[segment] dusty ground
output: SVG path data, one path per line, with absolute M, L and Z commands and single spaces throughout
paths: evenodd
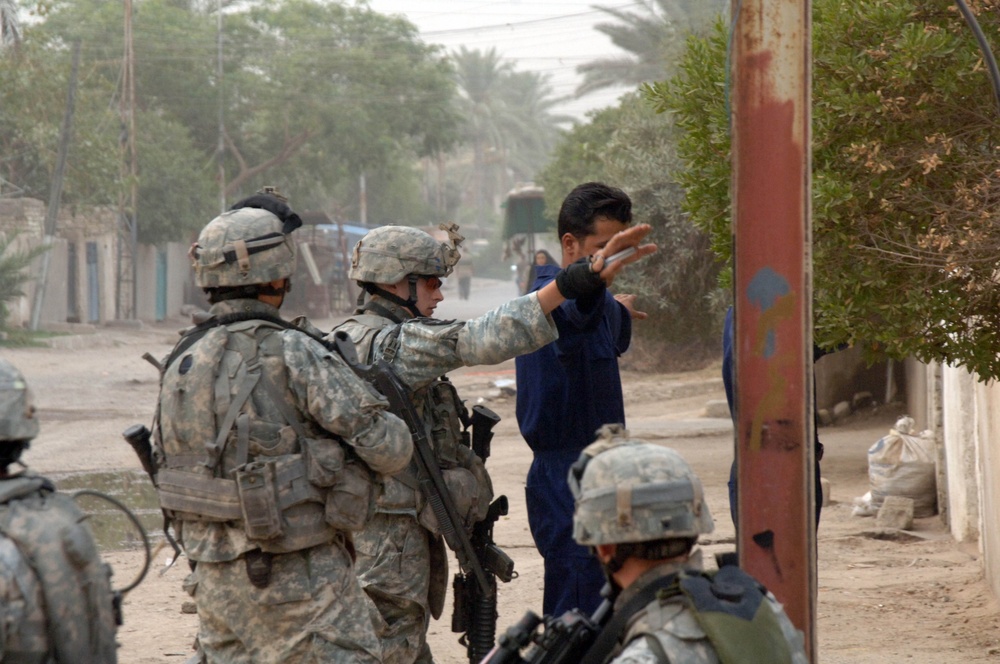
M 874 521 L 851 516 L 851 499 L 867 491 L 866 448 L 888 431 L 898 412 L 888 409 L 856 415 L 847 423 L 820 431 L 827 450 L 822 472 L 832 483 L 833 504 L 824 510 L 819 535 L 818 651 L 821 662 L 854 664 L 971 662 L 1000 660 L 997 605 L 983 580 L 976 544 L 956 545 L 937 517 L 917 521 L 915 536 L 902 542 L 869 538 Z M 133 422 L 149 423 L 156 396 L 156 371 L 140 358 L 144 351 L 163 357 L 176 337 L 171 325 L 135 330 L 105 328 L 92 335 L 57 339 L 57 348 L 5 349 L 0 352 L 21 368 L 35 390 L 43 431 L 25 457 L 31 468 L 60 478 L 72 473 L 140 468 L 119 434 Z M 725 488 L 731 456 L 731 438 L 724 421 L 700 419 L 707 400 L 724 398 L 717 367 L 702 372 L 664 375 L 625 374 L 627 412 L 632 430 L 676 448 L 690 461 L 703 480 L 718 528 L 705 541 L 707 553 L 734 548 Z M 541 561 L 533 547 L 525 519 L 523 483 L 531 456 L 517 434 L 512 400 L 499 397 L 492 381 L 513 378 L 512 362 L 485 370 L 466 370 L 455 377 L 461 393 L 472 402 L 483 397 L 504 419 L 498 428 L 489 465 L 498 491 L 509 495 L 512 513 L 497 526 L 496 540 L 514 558 L 520 577 L 500 589 L 501 630 L 516 621 L 527 610 L 541 607 Z M 133 664 L 184 660 L 196 632 L 196 617 L 180 611 L 186 596 L 180 588 L 186 567 L 183 563 L 161 574 L 168 552 L 161 551 L 145 581 L 127 597 L 124 608 L 125 623 L 119 632 L 122 662 Z M 439 661 L 446 664 L 466 661 L 444 619 L 432 625 L 430 639 Z M 120 586 L 134 577 L 143 557 L 136 551 L 109 553 Z

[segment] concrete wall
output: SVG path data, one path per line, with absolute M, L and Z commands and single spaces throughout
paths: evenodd
M 982 555 L 984 574 L 994 594 L 1000 597 L 1000 528 L 995 527 L 1000 520 L 1000 453 L 996 441 L 1000 426 L 1000 387 L 994 382 L 981 382 L 978 377 L 961 368 L 943 366 L 914 364 L 907 370 L 911 374 L 909 406 L 919 424 L 922 419 L 939 435 L 938 484 L 939 500 L 942 516 L 956 541 L 977 543 Z M 919 383 L 924 387 L 922 395 L 913 386 Z
M 980 397 L 974 376 L 965 370 L 947 367 L 942 371 L 942 392 L 944 405 L 942 435 L 944 472 L 939 474 L 939 483 L 944 475 L 946 501 L 942 509 L 954 538 L 959 541 L 975 541 L 979 536 L 979 476 L 978 449 L 983 432 L 988 430 L 988 409 L 979 409 Z
M 979 489 L 980 521 L 980 548 L 983 553 L 983 562 L 985 575 L 995 596 L 1000 596 L 1000 530 L 997 526 L 1000 509 L 1000 453 L 997 449 L 996 440 L 996 432 L 1000 432 L 1000 390 L 995 383 L 977 385 L 977 391 L 983 411 L 980 418 L 979 471 L 980 485 Z

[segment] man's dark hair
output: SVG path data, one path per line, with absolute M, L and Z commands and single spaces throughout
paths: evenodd
M 602 217 L 628 224 L 632 222 L 631 201 L 625 191 L 599 182 L 587 182 L 577 186 L 566 196 L 560 208 L 558 219 L 558 235 L 561 239 L 567 232 L 580 239 L 594 233 L 595 220 Z

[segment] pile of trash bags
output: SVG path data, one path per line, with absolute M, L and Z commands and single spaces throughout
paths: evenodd
M 937 511 L 936 473 L 935 468 L 935 445 L 932 432 L 926 431 L 916 435 L 914 419 L 907 415 L 898 420 L 888 434 L 877 441 L 868 451 L 868 462 L 870 491 L 860 498 L 855 498 L 853 514 L 857 516 L 870 516 L 876 514 L 887 496 L 899 496 L 912 499 L 914 503 L 914 518 L 932 517 Z

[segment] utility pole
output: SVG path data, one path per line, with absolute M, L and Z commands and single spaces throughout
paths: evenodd
M 121 162 L 123 184 L 128 184 L 128 196 L 127 203 L 124 186 L 120 191 L 119 202 L 121 221 L 118 246 L 118 278 L 116 304 L 116 319 L 134 319 L 137 315 L 137 267 L 136 260 L 138 231 L 137 216 L 138 187 L 137 154 L 135 135 L 135 100 L 134 57 L 132 27 L 132 0 L 124 0 L 124 39 L 123 80 L 120 112 L 123 130 Z
M 816 563 L 812 381 L 811 202 L 810 90 L 811 86 L 810 1 L 797 0 L 733 0 L 732 135 L 735 293 L 736 423 L 738 482 L 738 546 L 740 565 L 775 594 L 794 623 L 805 635 L 807 655 L 815 663 Z
M 45 222 L 43 243 L 47 248 L 42 257 L 41 273 L 36 288 L 30 323 L 30 330 L 38 330 L 44 300 L 51 258 L 51 247 L 56 230 L 69 144 L 71 140 L 80 55 L 80 40 L 75 40 L 73 47 L 72 62 L 67 97 L 67 104 L 60 133 L 60 140 L 50 190 L 50 194 Z

